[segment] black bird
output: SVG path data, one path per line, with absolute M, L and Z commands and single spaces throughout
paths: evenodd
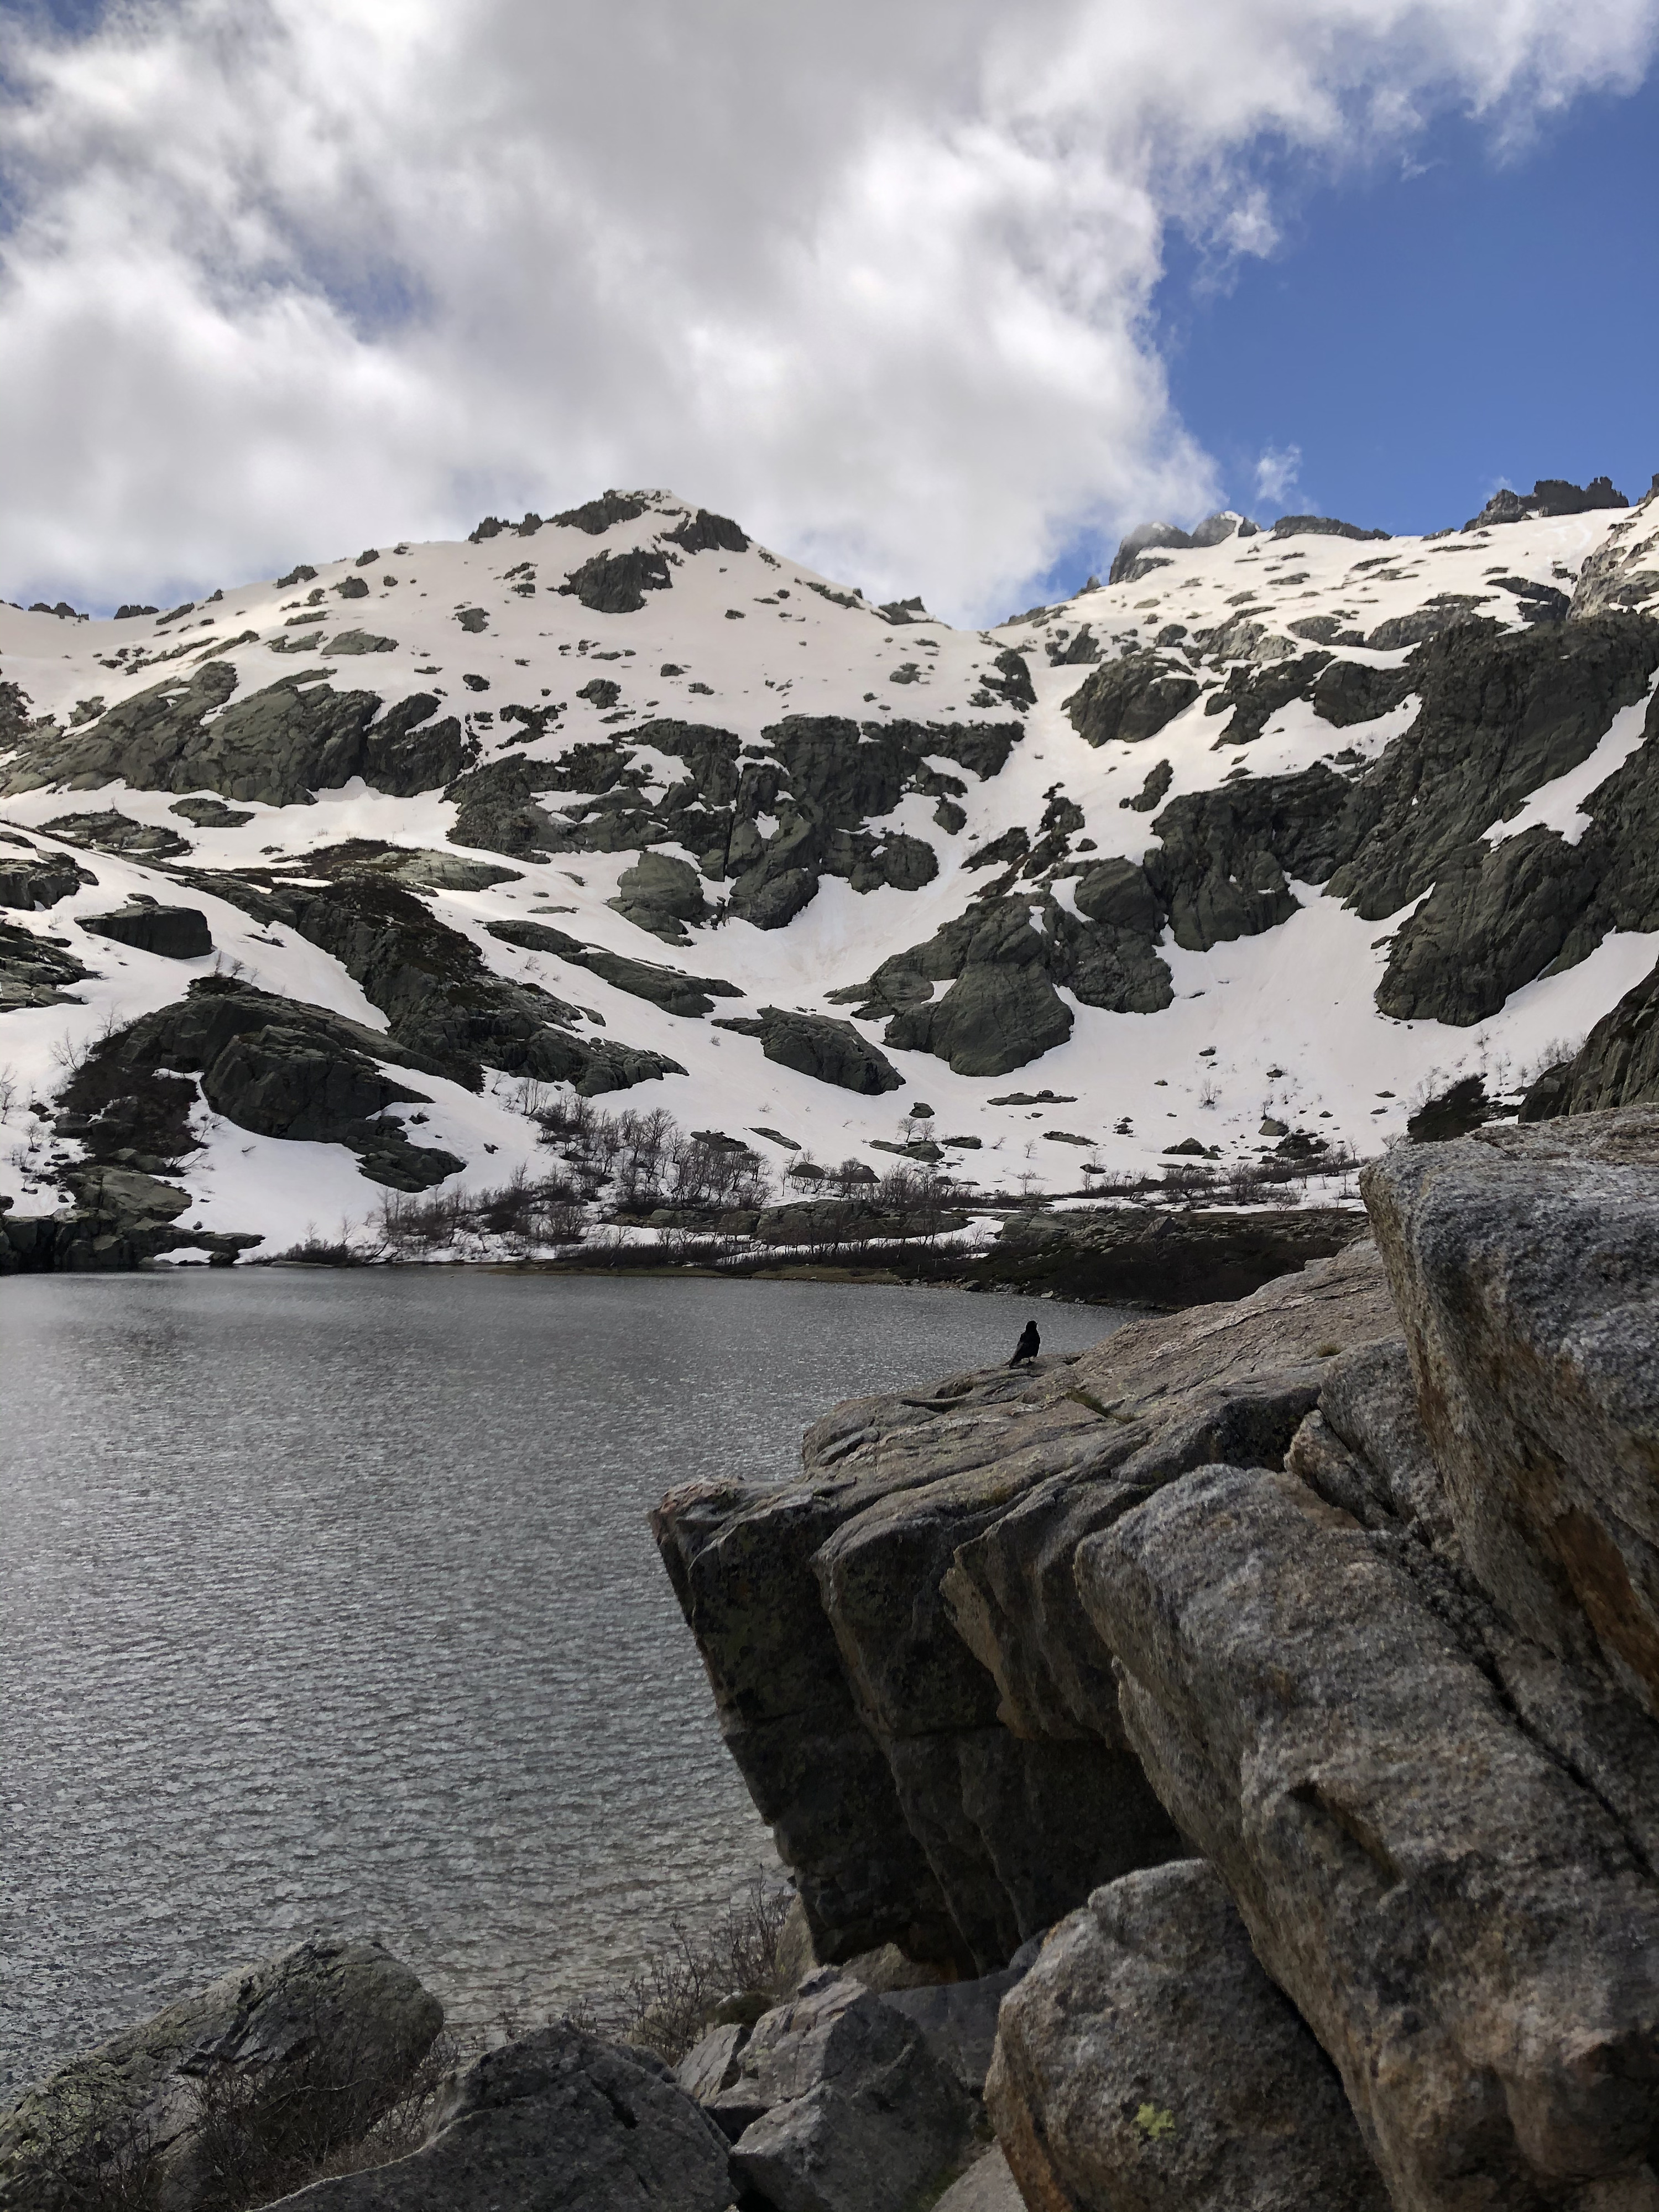
M 1024 1326 L 1012 1357 L 1008 1364 L 1012 1366 L 1034 1360 L 1039 1352 L 1041 1340 L 1035 1321 L 1028 1321 Z

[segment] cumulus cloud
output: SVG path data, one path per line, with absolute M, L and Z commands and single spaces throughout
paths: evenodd
M 1214 467 L 1172 414 L 1147 312 L 1172 220 L 1223 257 L 1271 250 L 1274 221 L 1252 157 L 1267 140 L 1330 166 L 1403 155 L 1434 112 L 1457 103 L 1511 142 L 1585 88 L 1637 82 L 1655 37 L 1652 0 L 1230 0 L 805 1 L 773 9 L 744 0 L 124 0 L 88 37 L 14 44 L 1 178 L 0 345 L 9 367 L 0 431 L 0 575 L 15 592 L 152 598 L 390 538 L 465 530 L 487 508 L 552 510 L 611 483 L 670 485 L 879 595 L 920 590 L 942 611 L 983 618 L 1069 546 L 1098 544 L 1148 513 L 1193 517 L 1217 496 Z

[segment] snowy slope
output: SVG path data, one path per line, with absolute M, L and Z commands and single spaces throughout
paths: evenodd
M 1211 698 L 1318 645 L 1322 616 L 1338 659 L 1382 672 L 1407 666 L 1413 649 L 1350 642 L 1443 603 L 1519 636 L 1539 606 L 1517 585 L 1564 594 L 1631 514 L 1615 508 L 1419 539 L 1261 534 L 1142 556 L 1129 578 L 983 633 L 957 631 L 915 610 L 873 611 L 848 587 L 757 545 L 678 546 L 693 511 L 667 494 L 641 494 L 644 512 L 599 529 L 549 525 L 326 562 L 289 585 L 252 584 L 172 614 L 88 622 L 0 605 L 0 678 L 27 701 L 0 763 L 0 856 L 69 854 L 97 879 L 45 908 L 0 911 L 0 920 L 63 945 L 91 973 L 62 1001 L 0 1015 L 0 1191 L 29 1209 L 51 1202 L 51 1162 L 77 1156 L 33 1117 L 92 1039 L 181 997 L 191 977 L 231 967 L 263 988 L 385 1029 L 387 1017 L 329 952 L 212 893 L 203 875 L 270 869 L 356 839 L 495 862 L 512 880 L 422 893 L 434 916 L 475 944 L 496 975 L 532 981 L 583 1011 L 586 1030 L 665 1054 L 685 1068 L 604 1101 L 610 1108 L 665 1106 L 685 1128 L 774 1129 L 829 1164 L 907 1133 L 912 1103 L 930 1103 L 939 1133 L 981 1139 L 951 1164 L 986 1187 L 1077 1188 L 1083 1151 L 1044 1132 L 1086 1135 L 1108 1169 L 1156 1168 L 1169 1144 L 1194 1137 L 1224 1159 L 1259 1149 L 1263 1115 L 1371 1152 L 1401 1129 L 1409 1104 L 1457 1073 L 1480 1069 L 1503 1089 L 1579 1037 L 1656 960 L 1659 930 L 1613 928 L 1576 964 L 1528 981 L 1478 1022 L 1387 1018 L 1373 998 L 1406 908 L 1379 923 L 1311 882 L 1291 882 L 1296 906 L 1279 925 L 1191 950 L 1161 934 L 1173 998 L 1160 1012 L 1115 1012 L 1057 987 L 1073 1022 L 1067 1041 L 997 1078 L 957 1073 L 935 1054 L 884 1044 L 885 1019 L 854 1021 L 902 1077 L 902 1088 L 865 1097 L 768 1060 L 758 1039 L 672 1013 L 547 951 L 521 951 L 488 934 L 487 922 L 540 915 L 583 945 L 738 986 L 714 1015 L 750 1017 L 764 1006 L 853 1019 L 847 999 L 885 960 L 957 920 L 1004 870 L 970 866 L 976 850 L 1018 828 L 1034 846 L 1056 794 L 1079 810 L 1060 859 L 1029 891 L 1067 912 L 1081 872 L 1113 856 L 1139 862 L 1159 846 L 1162 811 L 1183 797 L 1328 764 L 1352 781 L 1401 741 L 1419 708 L 1411 691 L 1370 720 L 1335 726 L 1300 696 L 1272 714 L 1248 750 L 1226 741 Z M 639 850 L 573 849 L 538 859 L 454 845 L 458 803 L 439 787 L 398 797 L 362 780 L 276 806 L 208 781 L 150 789 L 76 768 L 76 745 L 121 703 L 211 665 L 234 670 L 232 705 L 279 684 L 374 691 L 387 706 L 427 693 L 477 745 L 476 763 L 558 763 L 578 744 L 623 748 L 648 803 L 686 775 L 685 761 L 629 736 L 668 717 L 728 731 L 760 763 L 786 715 L 1021 729 L 1000 772 L 981 776 L 941 750 L 928 769 L 963 787 L 955 806 L 912 787 L 865 828 L 878 851 L 896 834 L 930 847 L 938 872 L 919 888 L 862 889 L 831 872 L 783 927 L 719 912 L 732 878 L 703 878 L 711 915 L 672 945 L 609 905 Z M 343 1146 L 254 1135 L 201 1106 L 193 1123 L 203 1146 L 181 1172 L 201 1224 L 287 1242 L 366 1217 L 380 1196 Z M 542 1158 L 505 1074 L 479 1091 L 425 1075 L 422 1141 L 453 1151 L 474 1185 Z M 1151 737 L 1086 743 L 1064 710 L 1093 672 L 1151 648 L 1201 689 Z M 1529 793 L 1522 813 L 1484 825 L 1493 846 L 1534 826 L 1571 842 L 1588 795 L 1645 742 L 1645 700 L 1620 708 L 1586 761 Z M 115 945 L 81 927 L 136 894 L 202 908 L 216 951 L 183 962 Z M 662 567 L 632 611 L 599 612 L 559 586 L 585 563 L 634 551 Z M 115 812 L 185 841 L 170 861 L 53 834 L 49 823 Z M 232 827 L 198 826 L 176 810 L 191 789 L 252 817 Z M 1155 806 L 1129 807 L 1158 762 L 1170 772 Z M 1024 659 L 1036 703 L 1010 696 L 1009 650 Z M 539 798 L 554 817 L 583 800 L 568 789 Z M 707 856 L 672 841 L 652 849 L 699 866 Z M 1064 1103 L 994 1103 L 1043 1089 Z M 354 653 L 350 633 L 391 642 Z

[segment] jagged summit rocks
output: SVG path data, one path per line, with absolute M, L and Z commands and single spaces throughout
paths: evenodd
M 1562 1061 L 1652 963 L 1637 948 L 1659 921 L 1650 860 L 1659 519 L 1650 496 L 1630 509 L 1548 483 L 1504 527 L 1376 541 L 1358 526 L 1294 515 L 1262 532 L 1233 514 L 1130 535 L 1112 580 L 987 631 L 952 628 L 903 588 L 883 603 L 756 543 L 737 520 L 660 489 L 618 489 L 549 515 L 486 516 L 464 543 L 378 546 L 295 562 L 277 580 L 85 624 L 0 606 L 0 808 L 8 910 L 0 957 L 6 1061 L 41 1115 L 0 1150 L 0 1196 L 40 1205 L 48 1115 L 64 1088 L 57 1058 L 178 998 L 152 947 L 99 937 L 93 921 L 143 902 L 200 912 L 218 963 L 275 998 L 406 1037 L 418 999 L 451 1084 L 422 1103 L 426 1139 L 474 1180 L 538 1160 L 515 1085 L 625 1088 L 691 1129 L 735 1120 L 881 1172 L 909 1090 L 939 1093 L 941 1164 L 996 1190 L 1078 1191 L 1080 1176 L 1161 1176 L 1171 1145 L 1226 1179 L 1258 1158 L 1263 1119 L 1364 1155 L 1456 1077 L 1486 1071 L 1510 1108 L 1543 1065 Z M 233 1134 L 200 1096 L 183 1187 L 217 1214 L 216 1152 L 235 1143 L 244 1212 L 204 1224 L 289 1242 L 296 1233 L 276 1145 L 316 1144 L 320 1210 L 360 1207 L 360 1154 L 332 1139 Z M 1056 1133 L 995 1102 L 1013 1071 L 1077 1102 Z M 716 1011 L 693 988 L 633 989 L 670 947 L 686 973 L 718 976 L 748 1004 Z

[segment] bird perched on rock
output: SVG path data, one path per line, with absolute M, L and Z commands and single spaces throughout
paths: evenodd
M 1040 1351 L 1040 1334 L 1034 1321 L 1028 1321 L 1023 1330 L 1012 1358 L 1008 1364 L 1012 1366 L 1034 1360 Z

